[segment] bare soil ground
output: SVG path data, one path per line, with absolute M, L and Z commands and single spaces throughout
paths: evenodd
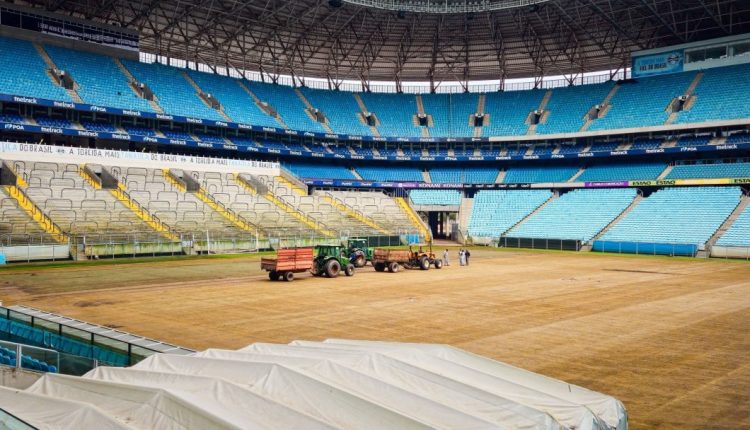
M 254 257 L 185 260 L 111 265 L 69 265 L 57 268 L 22 268 L 0 271 L 0 298 L 6 304 L 20 303 L 198 349 L 211 347 L 238 348 L 253 342 L 288 342 L 295 339 L 319 340 L 331 337 L 446 343 L 615 396 L 629 408 L 631 429 L 750 429 L 750 263 L 744 262 L 619 256 L 572 253 L 517 252 L 474 249 L 470 267 L 458 267 L 455 252 L 451 250 L 453 265 L 440 270 L 378 273 L 368 266 L 351 278 L 321 279 L 303 275 L 292 283 L 270 282 Z

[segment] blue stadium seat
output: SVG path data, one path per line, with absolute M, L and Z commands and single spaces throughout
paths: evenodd
M 737 219 L 733 222 L 731 226 L 719 239 L 716 244 L 721 246 L 736 247 L 746 247 L 750 248 L 750 206 L 747 206 L 739 215 Z
M 669 179 L 683 179 L 726 178 L 750 178 L 750 163 L 719 163 L 709 164 L 681 164 L 674 166 L 666 178 Z
M 423 182 L 424 180 L 420 170 L 416 168 L 408 167 L 389 167 L 367 166 L 356 167 L 356 170 L 364 180 L 387 182 L 394 181 L 417 182 Z
M 322 111 L 329 121 L 329 125 L 335 133 L 357 135 L 372 135 L 370 128 L 359 119 L 358 114 L 360 109 L 352 93 L 343 91 L 318 90 L 307 88 L 301 88 L 301 90 L 312 106 Z
M 10 38 L 0 37 L 0 92 L 8 94 L 71 102 L 73 101 L 65 89 L 55 84 L 47 73 L 48 67 L 34 47 L 31 42 Z
M 472 212 L 469 221 L 468 232 L 470 236 L 479 237 L 498 237 L 533 211 L 551 197 L 551 193 L 546 190 L 481 190 L 475 195 Z
M 666 169 L 666 164 L 662 163 L 628 163 L 624 164 L 605 164 L 589 166 L 584 171 L 576 180 L 576 182 L 622 181 L 633 180 L 655 180 Z
M 434 205 L 457 206 L 461 204 L 461 192 L 454 190 L 413 190 L 409 192 L 409 196 L 414 205 Z
M 571 166 L 561 165 L 563 166 L 551 165 L 553 166 L 535 167 L 516 166 L 508 168 L 502 183 L 531 183 L 566 182 L 579 170 L 579 166 Z

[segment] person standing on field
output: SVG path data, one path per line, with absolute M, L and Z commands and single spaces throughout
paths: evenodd
M 461 249 L 459 252 L 459 258 L 460 266 L 465 266 L 465 253 L 464 249 Z
M 469 262 L 470 252 L 468 249 L 464 251 L 465 256 L 465 260 L 467 267 L 469 264 Z
M 450 266 L 449 259 L 449 254 L 448 249 L 445 249 L 443 256 L 444 265 L 446 266 Z

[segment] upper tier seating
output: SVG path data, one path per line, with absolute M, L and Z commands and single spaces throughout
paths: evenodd
M 746 101 L 750 92 L 750 64 L 739 65 L 719 68 L 705 69 L 704 75 L 694 91 L 695 101 L 691 109 L 680 112 L 675 123 L 686 123 L 719 120 L 739 119 L 750 117 L 750 107 Z
M 676 74 L 638 79 L 621 84 L 620 88 L 611 100 L 611 108 L 605 116 L 594 121 L 588 129 L 592 131 L 610 129 L 631 128 L 663 125 L 670 115 L 666 109 L 674 98 L 684 94 L 695 76 L 695 71 Z
M 48 66 L 30 42 L 15 39 L 0 37 L 0 93 L 72 102 L 71 98 L 64 88 L 54 84 L 47 72 Z
M 50 45 L 46 45 L 45 49 L 58 67 L 70 73 L 72 77 L 78 85 L 76 90 L 81 99 L 86 103 L 123 109 L 131 109 L 148 112 L 154 112 L 148 101 L 137 96 L 128 84 L 128 79 L 111 57 L 85 52 L 72 50 Z
M 508 237 L 551 239 L 578 240 L 584 242 L 589 241 L 621 213 L 632 202 L 636 195 L 636 189 L 622 188 L 624 189 L 574 190 L 564 194 L 552 201 L 522 224 L 508 232 Z
M 485 112 L 490 114 L 489 120 L 489 124 L 482 128 L 482 136 L 502 136 L 525 135 L 528 129 L 526 120 L 530 112 L 538 109 L 541 102 L 546 92 L 545 90 L 531 90 L 527 91 L 514 91 L 490 93 L 486 94 L 485 108 Z
M 375 114 L 379 121 L 378 129 L 381 136 L 402 137 L 416 137 L 420 136 L 420 128 L 414 125 L 413 116 L 417 114 L 417 110 L 416 99 L 414 95 L 404 94 L 366 93 L 359 94 L 365 105 L 371 112 Z
M 471 115 L 476 113 L 478 104 L 478 94 L 472 93 L 460 93 L 458 94 L 425 94 L 421 96 L 426 114 L 432 115 L 434 125 L 430 130 L 430 136 L 473 136 L 474 128 L 470 123 L 469 119 Z
M 658 148 L 662 145 L 663 141 L 662 139 L 636 139 L 629 149 L 636 149 L 641 150 Z
M 307 88 L 301 88 L 301 90 L 313 107 L 322 111 L 328 120 L 328 124 L 335 133 L 357 135 L 372 135 L 370 128 L 360 120 L 357 114 L 361 111 L 353 95 L 349 92 L 337 91 L 319 90 Z
M 457 206 L 461 204 L 461 192 L 454 190 L 413 190 L 408 194 L 414 205 L 438 205 Z
M 364 180 L 373 181 L 379 181 L 384 182 L 397 181 L 420 182 L 424 181 L 423 177 L 419 169 L 410 167 L 389 167 L 367 166 L 356 167 L 356 170 Z
M 666 165 L 662 163 L 630 163 L 626 164 L 606 164 L 589 166 L 584 171 L 575 181 L 579 182 L 614 181 L 641 180 L 655 180 L 665 169 Z
M 498 175 L 498 169 L 489 167 L 460 168 L 450 167 L 436 167 L 429 170 L 431 181 L 434 183 L 453 183 L 472 184 L 495 183 Z
M 550 198 L 552 194 L 547 190 L 481 190 L 475 196 L 471 216 L 469 221 L 468 232 L 470 236 L 481 237 L 498 237 L 525 217 Z
M 292 87 L 287 86 L 248 81 L 244 83 L 261 101 L 266 102 L 277 112 L 289 128 L 295 130 L 301 130 L 322 133 L 326 132 L 325 128 L 318 122 L 313 120 L 305 111 L 305 105 Z
M 210 73 L 205 73 L 192 70 L 186 71 L 190 76 L 203 91 L 209 93 L 219 101 L 226 115 L 230 117 L 233 121 L 242 123 L 268 127 L 280 127 L 279 123 L 272 117 L 267 114 L 257 106 L 253 98 L 241 88 L 239 79 Z
M 110 123 L 106 122 L 94 121 L 81 121 L 81 125 L 87 130 L 101 132 L 117 133 L 119 131 L 115 126 Z
M 750 247 L 750 206 L 747 206 L 730 227 L 719 239 L 716 244 L 720 246 Z
M 303 178 L 339 179 L 352 180 L 356 180 L 356 178 L 348 168 L 341 166 L 325 164 L 293 163 L 284 165 L 296 175 Z
M 690 165 L 682 164 L 674 166 L 671 172 L 667 175 L 666 179 L 683 179 L 706 178 L 750 178 L 750 163 L 717 163 L 713 164 L 696 164 Z
M 576 166 L 564 166 L 551 165 L 553 166 L 535 167 L 514 166 L 509 168 L 503 180 L 503 183 L 536 183 L 559 182 L 567 182 L 580 168 Z
M 671 244 L 704 245 L 740 202 L 741 191 L 739 187 L 682 187 L 661 189 L 642 201 L 621 220 L 602 236 L 601 241 L 616 241 Z
M 192 87 L 183 74 L 184 70 L 155 63 L 150 64 L 126 60 L 121 61 L 135 78 L 147 84 L 157 97 L 159 106 L 168 114 L 220 121 L 226 121 L 217 111 L 207 106 L 200 98 L 196 90 Z
M 538 134 L 569 133 L 578 132 L 585 122 L 584 117 L 593 106 L 602 103 L 613 86 L 613 81 L 601 84 L 568 87 L 552 89 L 552 95 L 546 108 L 549 113 L 545 123 L 537 125 L 536 130 Z

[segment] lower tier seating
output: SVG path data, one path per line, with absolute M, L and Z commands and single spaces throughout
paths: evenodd
M 567 182 L 579 170 L 579 166 L 547 166 L 543 167 L 510 167 L 506 173 L 503 183 L 540 183 Z
M 498 237 L 536 209 L 551 197 L 551 193 L 546 190 L 481 190 L 475 196 L 471 216 L 469 221 L 468 232 L 470 236 L 479 237 Z
M 642 201 L 627 215 L 602 236 L 601 241 L 613 241 L 676 244 L 695 245 L 700 246 L 706 243 L 736 207 L 740 200 L 741 192 L 740 187 L 686 187 L 682 188 L 668 188 L 657 191 Z
M 716 244 L 721 246 L 744 247 L 750 247 L 750 206 L 747 206 L 734 222 L 730 228 L 720 237 Z
M 356 168 L 357 171 L 364 180 L 373 181 L 386 181 L 384 182 L 397 181 L 424 182 L 420 169 L 409 167 L 390 167 L 362 166 Z
M 576 190 L 566 193 L 554 200 L 517 227 L 512 230 L 506 235 L 510 237 L 550 239 L 578 240 L 584 242 L 589 241 L 621 213 L 626 209 L 636 196 L 636 189 L 617 189 L 589 190 L 584 189 Z

